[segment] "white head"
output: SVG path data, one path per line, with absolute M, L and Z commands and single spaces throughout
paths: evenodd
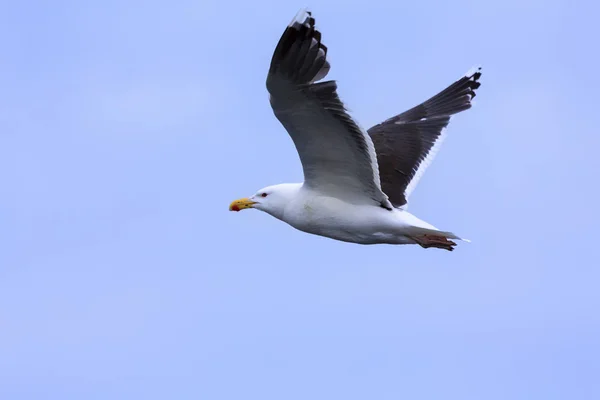
M 254 208 L 265 212 L 279 219 L 283 217 L 284 210 L 287 204 L 293 199 L 300 188 L 302 184 L 280 184 L 263 188 L 250 197 L 236 200 L 231 203 L 229 207 L 229 211 L 240 211 L 249 208 Z

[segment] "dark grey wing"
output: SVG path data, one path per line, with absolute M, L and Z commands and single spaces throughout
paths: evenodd
M 368 204 L 379 205 L 391 210 L 392 206 L 381 189 L 375 148 L 370 137 L 364 129 L 360 128 L 348 113 L 338 95 L 336 81 L 316 82 L 326 76 L 330 68 L 327 58 L 327 47 L 321 43 L 321 33 L 315 29 L 315 21 L 309 12 L 301 11 L 285 30 L 274 52 L 266 82 L 270 97 L 270 102 L 275 115 L 287 131 L 294 143 L 302 164 L 306 186 L 328 195 L 342 198 L 346 201 L 356 204 Z
M 372 139 L 376 150 L 382 189 L 395 207 L 406 206 L 408 197 L 420 179 L 426 168 L 430 164 L 443 140 L 446 128 L 452 115 L 471 108 L 471 100 L 475 97 L 475 90 L 481 85 L 478 81 L 481 75 L 481 67 L 471 71 L 448 87 L 428 100 L 369 129 L 368 132 Z

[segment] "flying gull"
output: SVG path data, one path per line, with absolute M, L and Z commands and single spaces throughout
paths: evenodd
M 450 232 L 439 230 L 406 211 L 408 198 L 438 149 L 452 115 L 468 109 L 480 84 L 481 68 L 474 69 L 430 99 L 367 130 L 362 129 L 348 113 L 337 92 L 337 84 L 334 80 L 322 81 L 331 69 L 327 57 L 327 48 L 321 41 L 321 34 L 315 27 L 315 20 L 310 12 L 304 10 L 299 12 L 285 30 L 273 54 L 266 82 L 274 114 L 287 131 L 295 145 L 303 167 L 304 182 L 280 184 L 263 188 L 250 197 L 233 201 L 228 209 L 235 211 L 251 208 L 263 211 L 301 231 L 342 241 L 363 244 L 417 244 L 425 248 L 453 249 L 456 244 L 453 240 L 465 240 Z

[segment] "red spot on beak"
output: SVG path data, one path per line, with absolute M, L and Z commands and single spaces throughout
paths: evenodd
M 247 208 L 252 208 L 252 205 L 256 203 L 248 198 L 243 198 L 234 201 L 230 204 L 229 209 L 231 211 L 239 211 L 243 210 Z

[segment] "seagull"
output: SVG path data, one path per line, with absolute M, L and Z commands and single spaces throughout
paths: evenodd
M 315 20 L 309 11 L 301 10 L 285 29 L 274 51 L 266 81 L 266 85 L 272 110 L 291 138 L 299 155 L 303 170 L 304 182 L 278 184 L 258 190 L 254 195 L 233 201 L 229 207 L 230 212 L 257 208 L 301 231 L 345 242 L 361 244 L 417 244 L 424 248 L 437 248 L 452 251 L 457 244 L 453 240 L 467 241 L 450 232 L 441 230 L 407 212 L 408 198 L 440 146 L 452 115 L 471 108 L 471 102 L 480 83 L 481 68 L 477 67 L 428 100 L 365 131 L 350 115 L 338 95 L 336 80 L 324 80 L 330 69 L 326 47 L 321 40 L 321 32 L 315 28 Z

